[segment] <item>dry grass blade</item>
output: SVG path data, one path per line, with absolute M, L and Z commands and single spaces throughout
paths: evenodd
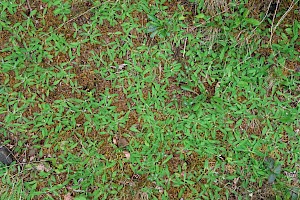
M 286 12 L 284 14 L 279 20 L 275 26 L 274 25 L 274 20 L 276 16 L 277 11 L 280 1 L 281 0 L 278 0 L 276 10 L 274 15 L 273 18 L 271 30 L 271 33 L 269 43 L 271 47 L 272 43 L 272 39 L 275 32 L 277 28 L 282 22 L 288 14 L 298 2 L 297 0 L 296 2 L 293 0 L 292 3 L 290 5 L 290 6 Z

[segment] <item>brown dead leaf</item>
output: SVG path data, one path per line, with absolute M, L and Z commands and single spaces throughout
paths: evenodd
M 119 148 L 123 148 L 127 146 L 128 146 L 129 143 L 126 138 L 121 137 L 121 139 L 120 137 L 117 141 L 117 145 Z
M 112 141 L 113 141 L 113 144 L 117 145 L 117 138 L 115 136 Z
M 110 67 L 118 70 L 122 70 L 128 65 L 126 64 L 121 64 L 118 66 L 110 66 Z
M 127 151 L 123 151 L 124 154 L 127 159 L 130 159 L 130 153 Z
M 73 196 L 72 198 L 71 193 L 67 193 L 67 194 L 63 196 L 64 200 L 73 200 Z
M 128 64 L 122 64 L 118 66 L 119 71 L 120 70 L 123 70 L 127 65 Z
M 48 172 L 52 169 L 48 167 L 47 167 L 42 163 L 40 163 L 35 167 L 37 171 L 41 171 Z
M 36 157 L 34 156 L 30 156 L 29 161 L 33 161 Z
M 161 193 L 165 192 L 164 191 L 164 189 L 162 187 L 158 186 L 156 186 L 155 189 L 156 189 Z
M 38 171 L 45 171 L 46 167 L 45 169 L 45 166 L 41 163 L 37 165 L 36 168 Z

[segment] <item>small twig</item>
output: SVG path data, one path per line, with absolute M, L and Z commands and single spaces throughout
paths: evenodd
M 186 49 L 187 41 L 188 38 L 185 38 L 184 46 L 183 57 L 185 57 L 185 53 Z
M 82 13 L 81 13 L 75 17 L 65 22 L 60 25 L 55 29 L 53 31 L 43 35 L 41 36 L 43 37 L 48 35 L 55 31 L 59 30 L 61 28 L 65 25 L 73 21 L 89 12 L 94 9 L 101 6 L 103 4 L 99 4 L 101 5 L 94 6 L 86 11 Z M 110 0 L 106 2 L 105 3 L 111 2 L 110 1 Z
M 273 23 L 272 21 L 271 34 L 269 42 L 271 47 L 272 43 L 272 38 L 277 28 L 287 15 L 292 9 L 296 4 L 298 1 L 294 2 L 294 0 L 293 1 L 290 6 L 289 8 L 279 20 L 273 29 Z M 276 10 L 274 16 L 276 15 L 277 8 L 276 6 Z
M 32 10 L 32 9 L 30 5 L 29 0 L 27 0 L 27 4 L 31 14 Z
M 270 0 L 268 7 L 268 9 L 265 15 L 258 25 L 252 30 L 250 34 L 246 39 L 246 41 L 250 39 L 252 37 L 252 33 L 261 25 L 266 18 L 269 12 L 271 4 L 272 4 L 272 0 Z M 241 31 L 238 36 L 237 38 L 239 38 L 239 37 L 242 32 L 243 31 Z
M 30 17 L 30 15 L 33 11 L 33 9 L 31 8 L 29 0 L 26 0 L 29 11 L 29 16 L 27 17 Z M 36 27 L 37 23 L 37 21 L 34 16 L 31 16 L 34 22 L 34 26 Z
M 273 29 L 274 23 L 277 13 L 280 1 L 281 0 L 277 0 L 277 2 L 274 14 L 272 20 L 271 30 L 269 31 L 271 31 L 270 44 L 271 46 L 271 41 L 273 33 Z
M 159 82 L 161 79 L 162 71 L 162 67 L 160 63 L 159 65 Z

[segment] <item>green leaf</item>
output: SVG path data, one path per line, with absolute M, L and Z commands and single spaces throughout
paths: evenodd
M 196 18 L 201 19 L 205 17 L 205 14 L 201 13 L 195 16 Z
M 142 73 L 144 70 L 138 66 L 136 66 L 134 67 L 136 71 Z
M 272 158 L 269 157 L 265 159 L 265 162 L 270 170 L 271 169 L 274 167 L 275 160 Z
M 186 16 L 185 18 L 182 14 L 179 18 L 179 20 L 182 20 L 180 21 L 185 20 Z
M 280 174 L 282 167 L 283 166 L 279 165 L 276 167 L 275 168 L 273 171 L 275 174 Z
M 87 198 L 83 196 L 78 196 L 73 199 L 75 200 L 87 200 Z
M 130 131 L 135 132 L 141 132 L 135 127 L 138 125 L 133 125 L 130 127 Z
M 166 159 L 166 160 L 163 161 L 162 165 L 166 164 L 172 157 L 173 159 L 173 155 L 169 155 Z
M 148 17 L 151 21 L 156 22 L 158 21 L 156 17 L 151 15 L 148 15 Z
M 193 111 L 195 111 L 195 112 L 199 110 L 199 109 L 202 104 L 200 103 L 196 103 L 193 107 Z
M 276 175 L 272 173 L 269 177 L 268 179 L 268 183 L 272 184 L 272 182 L 273 184 L 276 178 Z
M 190 87 L 186 85 L 182 85 L 181 88 L 182 89 L 186 91 L 193 92 L 194 92 Z
M 253 18 L 246 18 L 245 20 L 246 22 L 255 26 L 258 26 L 260 23 L 261 22 Z
M 222 61 L 228 48 L 229 47 L 224 47 L 221 51 L 220 56 L 219 54 L 220 60 L 221 61 Z
M 300 23 L 296 20 L 294 21 L 293 30 L 293 39 L 292 37 L 291 42 L 295 42 L 298 38 L 300 26 Z
M 158 31 L 154 31 L 150 36 L 150 38 L 153 38 L 157 35 Z

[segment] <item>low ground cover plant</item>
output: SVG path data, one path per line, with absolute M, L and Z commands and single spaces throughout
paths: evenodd
M 299 199 L 300 114 L 300 41 L 299 36 L 300 24 L 299 1 L 258 1 L 254 0 L 232 1 L 200 0 L 162 1 L 128 0 L 116 1 L 42 0 L 38 1 L 20 0 L 0 1 L 0 159 L 0 187 L 1 199 L 192 199 Z

